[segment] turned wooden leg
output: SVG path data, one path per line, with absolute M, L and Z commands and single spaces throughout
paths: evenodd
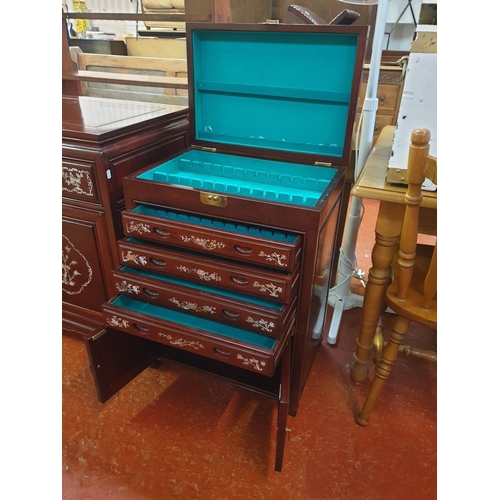
M 290 341 L 288 341 L 283 354 L 281 364 L 281 372 L 280 376 L 281 380 L 280 387 L 280 392 L 278 406 L 277 431 L 276 453 L 275 462 L 275 470 L 279 472 L 282 468 L 285 442 L 287 431 L 287 420 L 289 409 L 289 404 L 291 369 L 291 354 Z
M 361 382 L 365 380 L 368 374 L 368 365 L 373 345 L 373 340 L 383 307 L 387 283 L 390 277 L 390 268 L 394 257 L 395 245 L 400 234 L 405 205 L 381 202 L 377 220 L 375 244 L 372 253 L 372 265 L 368 275 L 368 281 L 364 295 L 360 330 L 353 361 L 351 365 L 351 378 L 356 382 Z
M 381 359 L 376 368 L 374 379 L 368 395 L 366 399 L 357 421 L 361 425 L 367 425 L 370 413 L 380 393 L 385 382 L 391 374 L 393 364 L 397 357 L 400 345 L 409 327 L 410 321 L 402 316 L 398 316 L 397 318 L 389 340 L 383 351 Z
M 376 366 L 377 366 L 381 359 L 384 346 L 383 329 L 383 325 L 380 318 L 377 326 L 375 335 L 373 340 L 374 356 L 374 362 Z

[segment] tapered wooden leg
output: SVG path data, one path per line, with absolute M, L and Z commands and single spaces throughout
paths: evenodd
M 281 362 L 281 372 L 280 376 L 281 380 L 278 407 L 277 430 L 276 454 L 275 461 L 275 470 L 279 472 L 282 468 L 285 442 L 287 430 L 287 420 L 289 409 L 290 383 L 291 353 L 290 341 L 288 341 L 283 354 Z
M 357 382 L 361 382 L 365 380 L 368 374 L 368 366 L 373 345 L 373 340 L 383 307 L 386 289 L 390 274 L 390 270 L 394 255 L 396 243 L 400 234 L 405 205 L 381 202 L 377 220 L 375 244 L 372 253 L 372 267 L 369 271 L 368 282 L 364 296 L 360 330 L 353 361 L 351 365 L 351 379 Z
M 385 382 L 391 373 L 393 364 L 397 357 L 400 345 L 409 327 L 410 321 L 402 316 L 398 316 L 395 322 L 389 341 L 383 350 L 382 357 L 376 368 L 374 379 L 370 390 L 357 421 L 361 425 L 367 425 L 370 413 L 380 393 Z

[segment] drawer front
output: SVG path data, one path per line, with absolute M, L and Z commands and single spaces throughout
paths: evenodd
M 221 295 L 224 291 L 206 285 L 196 286 L 189 282 L 166 277 L 160 275 L 150 276 L 130 268 L 123 268 L 112 272 L 114 284 L 117 293 L 167 308 L 201 317 L 276 338 L 282 334 L 283 328 L 295 306 L 296 298 L 288 304 L 281 304 L 270 301 L 256 300 L 242 294 L 228 293 Z
M 373 133 L 373 138 L 376 139 L 380 134 L 382 130 L 385 126 L 392 125 L 397 116 L 391 115 L 384 115 L 378 113 L 375 118 L 375 121 Z M 353 144 L 356 140 L 356 128 L 362 114 L 358 114 L 356 118 L 355 128 L 353 134 Z
M 267 267 L 291 271 L 297 267 L 301 248 L 302 236 L 281 232 L 234 223 L 220 219 L 211 219 L 207 217 L 198 217 L 169 210 L 157 209 L 151 207 L 139 206 L 134 211 L 125 210 L 122 214 L 123 225 L 126 236 L 136 237 L 218 256 L 230 258 L 238 261 L 255 263 Z M 136 213 L 137 209 L 148 213 Z
M 280 273 L 233 264 L 226 261 L 205 258 L 160 247 L 127 240 L 120 240 L 118 245 L 121 262 L 124 265 L 146 269 L 185 279 L 239 292 L 286 303 L 290 301 L 297 286 L 298 270 L 293 273 Z
M 95 175 L 95 164 L 91 162 L 70 161 L 66 160 L 62 162 L 62 196 L 68 198 L 93 202 L 99 202 L 98 186 Z
M 395 111 L 398 105 L 399 85 L 379 84 L 377 88 L 378 109 L 382 110 Z M 358 101 L 361 105 L 364 101 L 366 93 L 367 84 L 362 82 L 360 90 L 360 97 Z
M 197 327 L 190 316 L 136 301 L 119 297 L 103 305 L 103 315 L 107 324 L 111 327 L 127 333 L 149 339 L 174 348 L 190 352 L 256 373 L 268 376 L 273 375 L 281 354 L 284 343 L 291 331 L 291 322 L 286 332 L 279 340 L 273 339 L 241 330 L 226 328 L 234 333 L 233 338 L 226 337 L 211 331 L 206 326 L 206 320 Z M 151 310 L 155 309 L 154 315 Z

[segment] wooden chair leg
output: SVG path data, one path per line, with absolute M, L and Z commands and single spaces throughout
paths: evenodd
M 380 393 L 385 382 L 391 373 L 393 364 L 397 357 L 399 351 L 399 347 L 409 327 L 410 321 L 402 316 L 398 316 L 396 320 L 389 340 L 383 351 L 381 360 L 377 365 L 373 382 L 360 414 L 357 420 L 358 424 L 367 426 L 370 413 Z
M 285 442 L 287 431 L 287 419 L 289 411 L 290 380 L 291 376 L 291 350 L 290 341 L 288 341 L 283 354 L 281 362 L 280 385 L 280 392 L 278 406 L 277 431 L 276 453 L 275 462 L 275 471 L 281 471 L 282 469 Z
M 381 359 L 384 346 L 383 329 L 383 325 L 380 317 L 373 341 L 374 353 L 374 360 L 375 366 L 379 366 L 378 365 Z

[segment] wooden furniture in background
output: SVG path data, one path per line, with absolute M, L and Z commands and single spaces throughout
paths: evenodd
M 327 24 L 349 25 L 359 19 L 360 15 L 358 12 L 346 9 L 343 10 L 329 22 L 325 20 L 309 9 L 303 6 L 296 4 L 288 5 L 288 11 L 296 15 L 300 19 L 307 24 L 312 24 L 316 25 Z
M 393 51 L 383 51 L 378 83 L 377 90 L 378 107 L 376 115 L 373 133 L 373 142 L 374 144 L 383 128 L 390 125 L 396 125 L 400 106 L 404 83 L 405 71 L 403 67 L 399 65 L 397 61 L 407 56 L 409 52 Z M 354 139 L 361 113 L 365 97 L 367 87 L 370 65 L 365 63 L 362 79 L 353 139 Z
M 313 12 L 317 15 L 319 19 L 328 20 L 332 20 L 350 5 L 336 1 L 312 0 L 300 0 L 299 2 L 292 0 L 275 0 L 275 6 L 274 10 L 275 14 L 280 21 L 287 24 L 295 24 L 303 22 L 299 20 L 295 14 L 289 10 L 290 5 L 298 3 L 309 11 Z M 369 60 L 371 52 L 373 34 L 377 7 L 372 5 L 368 6 L 364 5 L 352 5 L 352 9 L 360 14 L 359 19 L 355 21 L 354 25 L 367 25 L 371 27 L 367 41 L 367 47 L 366 60 Z
M 69 45 L 72 47 L 79 47 L 84 53 L 99 54 L 120 55 L 124 56 L 127 55 L 127 50 L 125 42 L 122 40 L 104 40 L 96 39 L 74 38 L 69 38 Z
M 374 379 L 357 421 L 361 425 L 367 425 L 371 411 L 386 381 L 391 374 L 392 367 L 400 351 L 408 355 L 415 355 L 433 361 L 437 360 L 435 353 L 414 349 L 402 342 L 411 322 L 416 322 L 434 330 L 437 330 L 437 246 L 417 245 L 417 240 L 419 229 L 419 208 L 423 199 L 422 186 L 426 161 L 429 150 L 430 132 L 425 129 L 417 129 L 412 133 L 407 172 L 408 187 L 405 197 L 406 205 L 400 241 L 399 257 L 395 271 L 396 277 L 388 288 L 385 299 L 386 305 L 398 314 L 388 342 L 383 348 L 380 360 L 377 364 Z
M 138 101 L 187 106 L 187 59 L 150 57 L 116 56 L 84 53 L 76 49 L 79 73 L 88 76 L 101 71 L 94 82 L 90 79 L 81 82 L 83 95 Z M 130 81 L 137 77 L 141 79 L 134 85 L 130 85 Z M 104 83 L 103 79 L 109 74 L 110 80 Z M 158 86 L 152 86 L 158 82 Z
M 351 191 L 352 196 L 380 201 L 375 232 L 375 243 L 372 253 L 372 267 L 369 271 L 368 280 L 363 302 L 360 330 L 353 361 L 351 367 L 351 378 L 355 381 L 360 382 L 366 379 L 368 371 L 368 365 L 373 347 L 373 342 L 383 305 L 387 285 L 390 278 L 390 270 L 396 247 L 401 231 L 405 209 L 405 199 L 407 188 L 401 185 L 390 184 L 386 182 L 386 177 L 395 129 L 393 125 L 383 129 L 368 158 L 364 168 L 355 183 Z M 419 232 L 426 234 L 435 235 L 437 226 L 437 192 L 424 191 L 420 209 Z
M 188 144 L 188 131 L 187 108 L 80 96 L 62 96 L 62 266 L 63 332 L 85 336 L 102 322 L 101 304 L 114 294 L 110 270 L 120 262 L 116 242 L 123 234 L 120 217 L 124 204 L 122 177 L 159 160 L 186 148 Z

